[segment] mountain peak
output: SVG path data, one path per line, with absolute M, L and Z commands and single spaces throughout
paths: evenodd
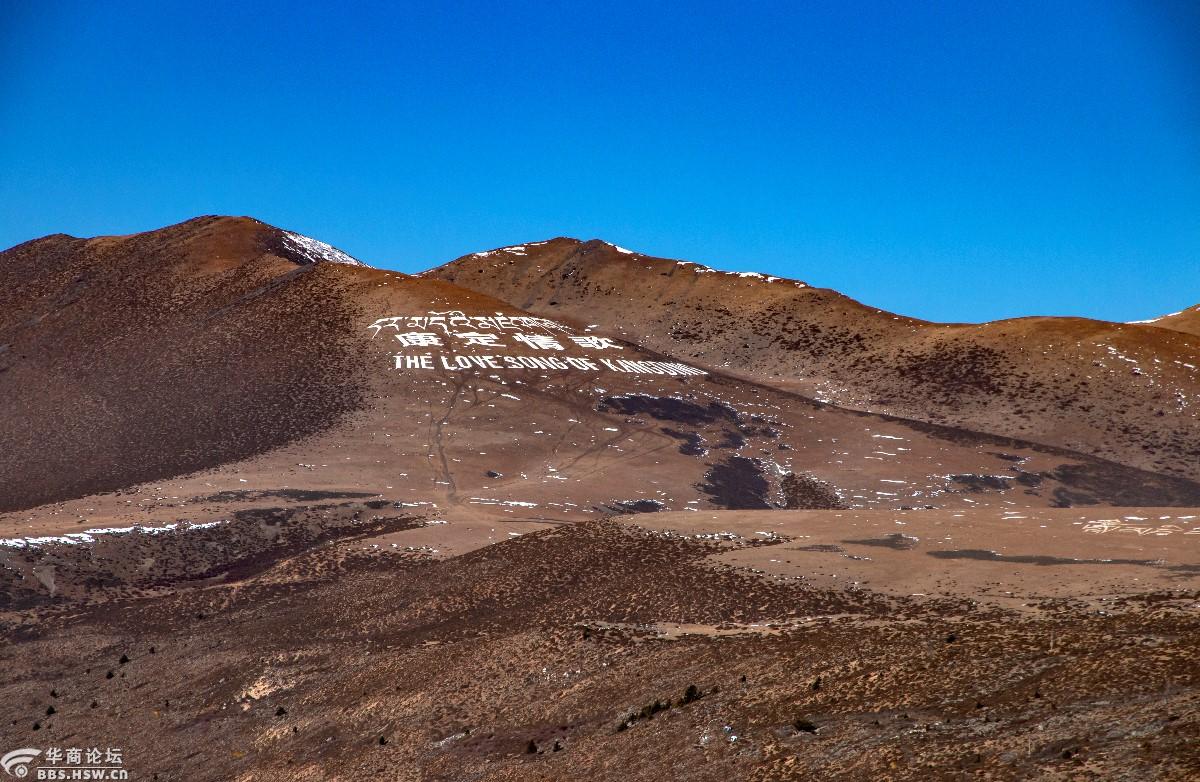
M 368 264 L 327 243 L 303 234 L 274 226 L 249 216 L 234 216 L 206 215 L 196 217 L 181 223 L 174 227 L 192 226 L 201 229 L 215 229 L 219 232 L 265 232 L 266 243 L 273 252 L 299 265 L 309 265 L 319 263 L 332 263 L 370 268 Z
M 369 265 L 326 243 L 301 234 L 281 229 L 281 237 L 283 248 L 289 258 L 303 265 L 318 263 L 333 263 L 370 268 Z

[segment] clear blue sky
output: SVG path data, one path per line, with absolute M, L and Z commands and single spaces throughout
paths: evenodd
M 901 313 L 942 320 L 977 320 L 1028 314 L 1075 314 L 1123 320 L 1152 316 L 1200 302 L 1200 9 L 1196 2 L 907 2 L 365 3 L 350 11 L 302 3 L 64 3 L 15 1 L 0 8 L 0 246 L 59 231 L 85 236 L 146 230 L 205 213 L 247 214 L 330 242 L 374 265 L 412 272 L 479 249 L 563 235 L 604 239 L 647 253 L 799 278 Z

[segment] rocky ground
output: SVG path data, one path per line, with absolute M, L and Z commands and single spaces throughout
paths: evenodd
M 936 514 L 908 520 L 834 517 L 837 511 L 745 513 L 641 515 L 560 525 L 447 557 L 360 537 L 282 554 L 268 565 L 168 586 L 97 587 L 88 597 L 5 611 L 1 700 L 7 744 L 103 742 L 125 748 L 126 765 L 144 779 L 652 779 L 806 779 L 818 775 L 841 779 L 1188 779 L 1200 772 L 1199 592 L 1194 538 L 1177 519 L 1168 534 L 1084 531 L 1065 517 L 1041 519 L 1070 541 L 1077 562 L 1013 530 L 992 540 L 997 562 L 929 556 L 977 542 L 948 543 L 930 535 L 955 520 Z M 929 564 L 925 594 L 911 593 L 903 575 L 921 559 Z M 408 527 L 453 536 L 453 526 L 413 519 Z

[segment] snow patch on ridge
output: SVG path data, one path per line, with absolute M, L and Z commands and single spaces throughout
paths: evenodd
M 188 531 L 214 527 L 228 522 L 222 519 L 215 522 L 183 524 L 169 524 L 159 527 L 154 527 L 138 525 L 120 528 L 93 528 L 80 533 L 69 533 L 59 536 L 48 536 L 0 539 L 0 547 L 13 548 L 38 548 L 46 545 L 57 544 L 75 545 L 95 543 L 97 535 L 117 535 L 136 533 L 153 535 L 167 533 L 175 530 Z
M 678 266 L 694 267 L 694 274 L 719 274 L 728 276 L 759 280 L 770 283 L 775 282 L 791 283 L 798 288 L 808 288 L 808 284 L 798 280 L 792 280 L 763 274 L 756 272 L 733 272 L 720 270 L 701 264 L 689 261 L 674 261 Z
M 604 242 L 604 244 L 608 245 L 617 251 L 623 254 L 634 255 L 641 254 L 609 242 Z
M 768 275 L 756 272 L 744 272 L 724 271 L 691 261 L 672 260 L 671 262 L 681 267 L 690 267 L 695 274 L 716 274 L 771 283 L 779 283 L 790 284 L 797 288 L 806 288 L 810 287 L 806 282 Z M 550 240 L 508 246 L 472 253 L 467 257 L 478 258 L 486 258 L 503 255 L 528 256 L 527 250 L 532 247 L 548 244 Z M 642 253 L 602 240 L 596 240 L 622 254 L 634 256 L 647 257 Z M 420 273 L 416 276 L 426 275 L 436 270 L 431 269 Z
M 1125 322 L 1128 324 L 1152 324 L 1171 317 L 1177 316 L 1189 311 L 1190 308 L 1176 312 L 1170 313 L 1153 318 L 1144 320 L 1136 320 Z
M 549 240 L 509 246 L 508 246 L 480 252 L 472 253 L 470 257 L 488 257 L 502 253 L 520 256 L 528 256 L 527 249 L 530 247 L 534 247 L 547 244 Z
M 367 267 L 365 263 L 330 245 L 315 239 L 297 233 L 284 231 L 283 238 L 286 247 L 307 259 L 309 263 L 328 262 L 354 266 Z

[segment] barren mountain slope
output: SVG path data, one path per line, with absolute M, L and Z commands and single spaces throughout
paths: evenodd
M 493 295 L 540 314 L 596 325 L 607 333 L 635 335 L 641 344 L 686 361 L 742 375 L 844 406 L 1013 436 L 1082 451 L 1146 469 L 1200 478 L 1200 336 L 1148 325 L 1120 324 L 1073 318 L 1027 318 L 980 324 L 933 324 L 868 308 L 838 293 L 791 280 L 716 271 L 694 264 L 649 257 L 602 242 L 559 239 L 469 255 L 424 274 Z
M 0 254 L 0 438 L 0 509 L 27 506 L 207 467 L 260 452 L 325 428 L 362 402 L 363 370 L 348 346 L 353 334 L 355 307 L 310 251 L 277 229 L 247 218 L 199 218 L 161 230 L 132 236 L 85 239 L 56 235 L 25 243 Z
M 194 471 L 218 469 L 229 488 L 277 489 L 280 472 L 310 471 L 308 487 L 382 491 L 384 486 L 412 501 L 491 506 L 498 512 L 524 508 L 563 518 L 621 508 L 758 507 L 811 504 L 890 507 L 1008 501 L 1020 504 L 1193 504 L 1200 487 L 1054 449 L 841 410 L 768 387 L 658 361 L 633 343 L 643 338 L 631 326 L 624 344 L 529 315 L 483 295 L 437 280 L 311 259 L 337 251 L 248 219 L 206 218 L 138 236 L 87 240 L 53 237 L 10 250 L 0 266 L 9 280 L 0 386 L 10 403 L 0 413 L 0 432 L 8 446 L 0 457 L 0 496 L 8 509 L 117 489 Z M 243 486 L 246 459 L 261 461 L 259 486 Z M 209 494 L 216 481 L 200 475 L 196 490 Z

